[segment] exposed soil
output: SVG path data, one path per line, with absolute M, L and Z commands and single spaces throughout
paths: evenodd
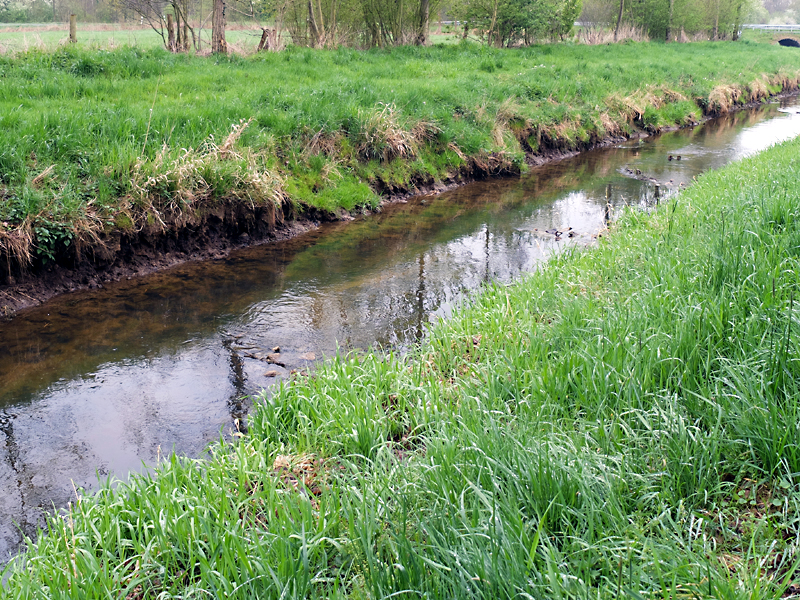
M 100 244 L 78 250 L 73 245 L 52 263 L 37 259 L 25 269 L 12 262 L 0 263 L 0 319 L 11 319 L 20 310 L 38 305 L 62 293 L 85 289 L 100 289 L 104 283 L 145 275 L 189 261 L 223 258 L 235 249 L 287 239 L 319 226 L 322 222 L 353 219 L 347 212 L 329 213 L 307 208 L 299 213 L 291 203 L 283 203 L 283 214 L 275 215 L 265 208 L 232 201 L 205 215 L 190 221 L 182 220 L 165 229 L 153 227 L 137 231 L 114 231 L 102 235 Z M 496 157 L 489 157 L 483 161 L 473 161 L 460 172 L 443 182 L 413 181 L 407 189 L 379 187 L 375 191 L 384 198 L 383 203 L 401 202 L 416 195 L 442 192 L 475 180 L 504 175 L 518 175 L 519 171 Z M 554 154 L 548 160 L 565 157 L 575 153 Z

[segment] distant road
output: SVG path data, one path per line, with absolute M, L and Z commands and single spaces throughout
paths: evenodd
M 745 24 L 741 26 L 744 29 L 771 30 L 772 31 L 800 31 L 800 24 L 773 25 L 759 24 Z

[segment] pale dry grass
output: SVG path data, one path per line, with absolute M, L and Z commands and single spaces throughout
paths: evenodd
M 769 89 L 769 78 L 764 74 L 763 74 L 752 81 L 748 86 L 749 91 L 748 98 L 749 102 L 758 102 L 769 97 L 771 95 Z
M 642 119 L 647 108 L 650 107 L 658 109 L 666 104 L 686 100 L 685 96 L 679 92 L 662 86 L 648 86 L 624 97 L 617 94 L 611 95 L 606 102 L 607 106 L 621 115 L 628 121 L 637 121 Z
M 622 135 L 624 132 L 620 124 L 611 117 L 607 111 L 603 112 L 599 117 L 600 124 L 606 135 L 617 136 Z
M 595 26 L 583 28 L 579 31 L 577 38 L 579 43 L 590 45 L 595 45 L 608 44 L 630 40 L 640 42 L 645 42 L 650 41 L 649 35 L 644 29 L 627 23 L 621 23 L 616 40 L 614 38 L 614 27 Z
M 31 220 L 26 218 L 20 225 L 12 226 L 6 222 L 0 222 L 0 255 L 5 257 L 7 264 L 7 272 L 11 272 L 11 261 L 16 261 L 20 266 L 24 268 L 30 265 L 32 261 L 33 238 Z
M 381 103 L 370 111 L 360 111 L 359 118 L 361 124 L 358 139 L 357 152 L 365 159 L 378 159 L 384 162 L 388 162 L 395 158 L 409 158 L 415 156 L 418 150 L 418 143 L 413 133 L 405 129 L 400 120 L 399 112 L 394 104 L 385 104 Z
M 213 184 L 214 179 L 225 177 L 232 180 L 227 188 L 226 197 L 249 201 L 252 206 L 267 206 L 277 209 L 285 199 L 283 179 L 277 174 L 258 167 L 258 157 L 248 150 L 236 152 L 233 147 L 252 120 L 233 124 L 230 133 L 219 147 L 211 139 L 200 149 L 183 149 L 175 156 L 165 144 L 153 160 L 140 158 L 134 166 L 131 182 L 132 192 L 126 211 L 133 222 L 143 226 L 142 218 L 135 218 L 135 207 L 143 208 L 147 214 L 151 215 L 162 229 L 176 216 L 213 197 L 215 192 Z M 233 168 L 226 168 L 225 161 L 237 161 Z
M 344 138 L 343 132 L 339 131 L 331 132 L 321 129 L 312 134 L 307 130 L 306 135 L 308 140 L 303 147 L 303 157 L 308 157 L 322 154 L 329 157 L 333 157 L 340 153 L 341 144 Z
M 43 171 L 32 179 L 31 184 L 32 188 L 37 188 L 54 172 L 55 165 L 51 165 Z
M 521 108 L 516 98 L 512 96 L 505 100 L 498 106 L 491 132 L 492 138 L 496 146 L 504 148 L 511 146 L 516 146 L 517 139 L 512 128 L 512 123 L 518 124 L 520 130 L 528 130 L 531 126 L 530 120 L 521 116 Z
M 800 85 L 800 71 L 791 72 L 782 68 L 777 74 L 771 78 L 771 83 L 774 85 L 779 85 L 783 91 L 790 91 L 797 90 Z
M 736 86 L 724 84 L 715 87 L 709 95 L 708 102 L 705 113 L 714 115 L 726 113 L 734 106 L 738 103 L 743 94 L 742 90 Z

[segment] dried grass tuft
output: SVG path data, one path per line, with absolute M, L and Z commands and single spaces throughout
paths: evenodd
M 515 97 L 509 97 L 498 106 L 492 128 L 492 138 L 495 145 L 499 147 L 507 147 L 510 140 L 518 141 L 511 124 L 515 124 L 520 131 L 529 131 L 531 128 L 531 121 L 521 115 L 521 109 Z
M 165 144 L 153 160 L 140 159 L 134 164 L 131 182 L 133 204 L 151 216 L 162 229 L 166 229 L 166 216 L 175 216 L 205 200 L 212 198 L 218 190 L 214 189 L 214 180 L 225 180 L 225 197 L 251 201 L 252 205 L 269 206 L 276 210 L 286 198 L 283 188 L 284 182 L 278 174 L 258 167 L 257 157 L 250 152 L 238 153 L 232 150 L 250 121 L 242 121 L 237 125 L 233 125 L 231 132 L 221 146 L 216 146 L 211 139 L 200 149 L 183 149 L 175 157 Z M 229 167 L 225 164 L 233 159 L 239 162 Z M 133 220 L 142 226 L 142 219 Z M 138 212 L 131 207 L 130 215 Z
M 386 163 L 395 158 L 409 158 L 415 156 L 418 150 L 417 141 L 413 133 L 408 131 L 402 126 L 398 112 L 394 104 L 381 104 L 370 111 L 359 114 L 361 125 L 358 135 L 357 152 L 365 159 L 378 159 Z
M 437 137 L 442 131 L 435 123 L 428 121 L 419 121 L 411 128 L 411 133 L 417 144 L 429 143 L 435 141 Z
M 739 100 L 742 94 L 742 90 L 732 85 L 723 84 L 715 87 L 709 95 L 705 113 L 713 115 L 718 115 L 728 112 Z
M 294 455 L 277 455 L 272 466 L 272 472 L 288 486 L 295 491 L 317 495 L 321 493 L 326 484 L 327 474 L 323 460 L 310 453 L 305 453 Z
M 246 121 L 242 118 L 238 124 L 233 124 L 230 133 L 218 150 L 220 157 L 225 157 L 229 154 L 233 154 L 232 149 L 238 140 L 253 120 L 253 117 Z
M 310 137 L 303 149 L 303 155 L 307 157 L 321 154 L 329 157 L 333 157 L 339 155 L 341 146 L 344 136 L 341 131 L 332 132 L 328 132 L 324 129 L 320 129 Z
M 663 86 L 652 87 L 648 86 L 646 88 L 637 90 L 632 94 L 624 97 L 614 94 L 607 99 L 606 103 L 613 111 L 617 112 L 629 122 L 640 121 L 644 116 L 646 109 L 650 107 L 658 109 L 667 104 L 685 100 L 685 96 L 679 92 Z
M 456 144 L 452 142 L 448 144 L 448 148 L 454 152 L 462 161 L 467 162 L 468 160 L 466 156 Z
M 630 24 L 624 23 L 620 25 L 616 41 L 614 38 L 614 32 L 613 27 L 609 28 L 601 26 L 593 26 L 582 28 L 577 36 L 579 42 L 588 45 L 595 45 L 608 44 L 630 40 L 640 42 L 646 42 L 650 41 L 649 35 L 644 29 Z
M 31 183 L 32 187 L 36 188 L 40 187 L 38 186 L 54 172 L 55 165 L 50 165 L 52 166 L 47 167 L 44 171 L 32 179 Z
M 5 256 L 7 263 L 7 270 L 11 273 L 11 261 L 14 260 L 23 268 L 29 266 L 32 261 L 33 233 L 30 219 L 26 219 L 20 224 L 15 226 L 11 226 L 6 222 L 0 222 L 0 256 Z
M 768 77 L 764 73 L 761 76 L 751 82 L 748 86 L 748 100 L 751 102 L 758 102 L 770 96 Z
M 778 74 L 771 79 L 771 83 L 774 85 L 780 86 L 783 91 L 792 91 L 798 89 L 800 82 L 800 72 L 789 73 L 782 69 L 781 69 Z
M 600 124 L 606 135 L 614 136 L 618 136 L 624 133 L 622 128 L 620 126 L 616 121 L 612 119 L 608 112 L 604 112 L 599 115 Z

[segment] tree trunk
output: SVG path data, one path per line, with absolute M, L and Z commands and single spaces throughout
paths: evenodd
M 167 32 L 168 36 L 167 49 L 171 52 L 176 52 L 175 27 L 174 29 L 173 14 L 167 14 Z
M 269 41 L 269 30 L 266 28 L 262 28 L 262 35 L 259 44 L 257 48 L 257 52 L 260 52 L 264 50 L 269 50 L 270 46 Z
M 53 21 L 56 22 L 57 22 L 56 2 L 55 0 L 52 0 L 53 17 Z
M 212 18 L 212 53 L 227 53 L 228 49 L 225 37 L 226 17 L 225 11 L 226 7 L 225 0 L 214 0 Z
M 492 46 L 495 35 L 495 28 L 497 20 L 498 6 L 498 0 L 494 0 L 493 9 L 493 13 L 489 32 L 487 41 L 487 45 Z
M 317 26 L 319 36 L 318 45 L 321 47 L 325 47 L 327 38 L 324 17 L 322 8 L 321 4 L 321 0 L 317 0 L 317 11 L 319 19 Z
M 713 40 L 718 40 L 718 36 L 719 30 L 718 26 L 719 24 L 719 18 L 720 4 L 719 0 L 716 1 L 716 6 L 715 19 L 713 33 Z
M 736 16 L 734 24 L 734 28 L 732 37 L 733 41 L 738 41 L 740 32 L 742 18 L 742 14 L 743 2 L 739 2 L 736 11 Z
M 398 0 L 398 5 L 397 18 L 393 24 L 393 30 L 392 35 L 394 44 L 397 45 L 399 44 L 402 37 L 402 28 L 403 6 L 403 0 Z
M 430 0 L 420 0 L 419 23 L 419 30 L 416 42 L 418 46 L 424 46 L 428 44 L 429 37 L 428 33 L 429 29 L 430 7 Z
M 624 5 L 624 0 L 620 0 L 620 5 L 618 17 L 616 25 L 614 32 L 614 41 L 616 42 L 618 39 L 618 33 L 621 21 L 623 15 Z
M 185 39 L 184 41 L 181 19 L 181 14 L 179 9 L 174 4 L 175 8 L 175 23 L 176 27 L 175 44 L 175 51 L 178 52 L 183 51 Z
M 331 4 L 331 13 L 329 19 L 329 33 L 328 37 L 329 41 L 329 46 L 335 48 L 337 45 L 337 24 L 336 19 L 337 5 L 337 1 L 333 0 Z
M 309 23 L 309 27 L 311 34 L 311 46 L 316 47 L 319 42 L 320 35 L 315 18 L 313 5 L 312 0 L 308 0 Z
M 673 18 L 674 0 L 669 0 L 669 9 L 667 25 L 666 30 L 665 41 L 669 42 L 671 37 L 672 23 Z
M 70 43 L 76 43 L 77 41 L 76 30 L 77 32 L 76 21 L 76 14 L 70 14 L 69 19 L 69 39 Z

